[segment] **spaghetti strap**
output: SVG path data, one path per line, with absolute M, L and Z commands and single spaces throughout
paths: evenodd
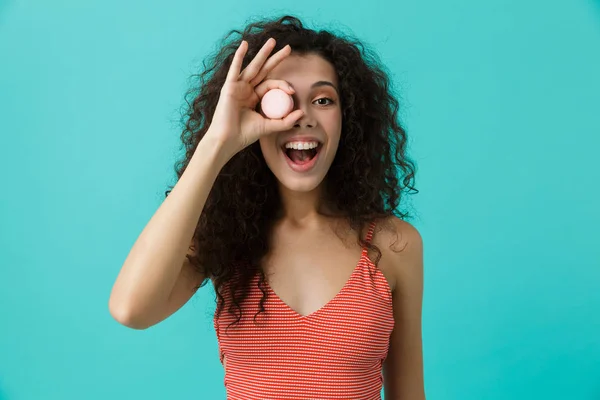
M 368 232 L 365 241 L 370 244 L 373 236 L 374 230 L 376 223 L 375 221 L 372 221 L 370 224 Z

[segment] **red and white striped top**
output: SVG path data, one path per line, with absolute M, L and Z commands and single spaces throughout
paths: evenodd
M 273 399 L 380 399 L 383 382 L 382 366 L 388 352 L 390 336 L 394 326 L 391 290 L 382 272 L 369 258 L 365 247 L 355 268 L 346 284 L 332 300 L 315 312 L 306 316 L 300 315 L 281 300 L 267 284 L 267 298 L 264 304 L 265 311 L 257 316 L 255 325 L 253 318 L 259 308 L 259 303 L 262 293 L 258 286 L 258 274 L 252 281 L 248 298 L 240 306 L 243 312 L 241 320 L 226 331 L 226 327 L 237 318 L 227 311 L 228 302 L 217 320 L 215 311 L 214 325 L 219 345 L 220 362 L 227 356 L 224 383 L 228 400 Z M 365 239 L 370 242 L 374 227 L 373 222 Z

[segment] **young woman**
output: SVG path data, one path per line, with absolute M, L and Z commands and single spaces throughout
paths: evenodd
M 407 135 L 398 122 L 398 101 L 390 94 L 388 77 L 359 43 L 325 31 L 308 30 L 296 17 L 286 16 L 280 19 L 255 22 L 239 33 L 242 37 L 223 46 L 202 74 L 198 92 L 194 93 L 182 139 L 187 151 L 177 170 L 179 179 L 134 244 L 114 284 L 109 303 L 111 313 L 121 324 L 143 330 L 174 314 L 210 278 L 218 299 L 214 319 L 228 399 L 379 399 L 383 385 L 386 400 L 424 400 L 421 324 L 423 283 L 423 253 L 421 235 L 398 209 L 403 189 L 413 190 L 415 166 L 406 156 Z M 280 89 L 293 98 L 293 110 L 280 120 L 265 117 L 260 101 L 270 89 Z

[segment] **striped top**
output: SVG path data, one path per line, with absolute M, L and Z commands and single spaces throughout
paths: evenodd
M 265 311 L 256 316 L 256 325 L 253 319 L 258 310 L 262 292 L 258 286 L 259 278 L 258 273 L 253 279 L 248 297 L 240 306 L 243 312 L 241 320 L 226 331 L 227 326 L 237 318 L 227 311 L 228 302 L 217 320 L 215 311 L 214 325 L 218 341 L 220 361 L 227 356 L 224 381 L 228 400 L 273 399 L 381 399 L 383 380 L 382 367 L 388 352 L 390 336 L 394 326 L 391 291 L 387 281 L 380 269 L 369 259 L 366 247 L 364 247 L 357 265 L 345 285 L 335 297 L 320 309 L 306 316 L 300 315 L 281 300 L 267 284 L 267 297 L 264 303 Z M 371 223 L 366 240 L 371 241 L 375 224 Z

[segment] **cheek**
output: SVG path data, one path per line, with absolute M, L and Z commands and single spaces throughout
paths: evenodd
M 338 114 L 333 118 L 327 121 L 327 132 L 329 132 L 329 140 L 331 144 L 337 147 L 341 136 L 342 124 L 341 115 Z
M 339 144 L 341 136 L 341 125 L 334 125 L 336 126 L 332 126 L 330 131 L 328 132 L 332 132 L 329 136 L 329 143 L 332 150 L 337 151 Z
M 259 143 L 263 157 L 267 162 L 268 164 L 272 161 L 277 157 L 277 153 L 276 142 L 273 138 L 269 137 L 263 137 L 259 139 Z

